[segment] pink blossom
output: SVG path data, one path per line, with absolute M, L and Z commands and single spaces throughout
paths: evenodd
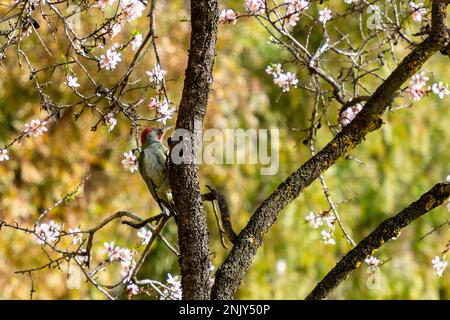
M 136 34 L 131 42 L 132 50 L 136 50 L 141 46 L 143 41 L 143 37 L 141 33 L 137 33 L 139 34 Z
M 145 9 L 145 6 L 141 1 L 137 0 L 120 0 L 120 5 L 123 11 L 124 16 L 126 21 L 129 22 L 136 19 L 140 17 Z
M 445 257 L 442 258 L 442 260 L 439 256 L 435 256 L 435 257 L 432 261 L 433 268 L 436 270 L 436 275 L 437 277 L 441 277 L 448 264 L 446 260 L 445 262 Z
M 115 1 L 116 0 L 97 0 L 97 4 L 99 8 L 103 9 L 107 7 L 108 6 L 112 5 Z
M 153 234 L 152 231 L 146 228 L 141 228 L 143 229 L 140 229 L 138 233 L 137 232 L 138 237 L 142 238 L 142 245 L 146 245 L 150 240 Z
M 355 106 L 349 107 L 345 109 L 341 112 L 339 117 L 339 121 L 342 126 L 347 126 L 356 116 L 362 109 L 362 105 L 358 103 Z
M 119 47 L 118 44 L 114 44 L 112 48 L 108 49 L 105 55 L 101 55 L 100 58 L 100 68 L 108 70 L 114 70 L 116 67 L 117 63 L 121 61 L 121 54 L 122 53 L 118 52 Z
M 324 25 L 327 22 L 331 20 L 332 16 L 332 12 L 329 8 L 325 7 L 324 9 L 319 11 L 319 21 L 323 23 Z
M 219 18 L 219 23 L 224 24 L 234 24 L 237 22 L 237 18 L 239 15 L 239 14 L 230 9 L 225 9 L 221 11 Z
M 257 14 L 264 14 L 265 10 L 265 4 L 264 0 L 246 0 L 246 6 L 248 10 L 252 13 Z
M 122 165 L 123 165 L 125 169 L 129 169 L 132 173 L 138 170 L 138 162 L 136 157 L 131 150 L 127 153 L 124 153 L 124 158 L 122 161 Z
M 46 126 L 46 121 L 34 120 L 30 120 L 32 121 L 28 124 L 25 124 L 25 132 L 28 136 L 32 136 L 36 137 L 39 136 L 48 131 L 47 127 Z
M 422 20 L 422 14 L 423 16 L 426 12 L 425 8 L 423 8 L 423 3 L 415 4 L 417 3 L 411 2 L 410 1 L 409 5 L 412 12 L 412 18 L 414 22 L 421 22 Z

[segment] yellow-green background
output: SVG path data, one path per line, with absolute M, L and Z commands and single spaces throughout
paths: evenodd
M 112 134 L 100 126 L 96 133 L 89 130 L 97 119 L 88 111 L 76 123 L 69 113 L 56 123 L 51 123 L 44 137 L 26 139 L 10 151 L 10 161 L 0 163 L 0 218 L 31 227 L 39 214 L 78 184 L 88 170 L 92 176 L 74 200 L 51 211 L 47 217 L 70 227 L 89 228 L 118 210 L 129 210 L 146 217 L 158 211 L 138 173 L 132 174 L 122 168 L 121 161 L 124 153 L 134 147 L 129 131 L 129 122 L 121 116 Z M 210 99 L 205 128 L 280 128 L 280 170 L 273 176 L 260 176 L 258 167 L 251 165 L 201 165 L 201 187 L 210 184 L 222 190 L 230 203 L 233 224 L 238 231 L 244 226 L 251 213 L 287 175 L 309 158 L 309 151 L 302 143 L 303 137 L 291 128 L 306 128 L 314 100 L 299 89 L 293 89 L 279 98 L 280 90 L 264 72 L 265 66 L 272 62 L 281 62 L 290 56 L 269 44 L 267 34 L 254 20 L 242 19 L 235 26 L 220 26 L 214 75 L 214 84 Z M 359 241 L 383 220 L 408 205 L 449 173 L 449 98 L 441 100 L 431 95 L 409 108 L 386 114 L 384 127 L 370 135 L 351 155 L 365 163 L 342 160 L 325 174 L 333 198 L 336 202 L 349 201 L 338 206 L 344 225 L 355 240 Z M 296 200 L 284 210 L 266 238 L 237 294 L 239 299 L 302 299 L 350 248 L 340 231 L 336 232 L 337 246 L 327 246 L 321 243 L 319 231 L 306 224 L 305 217 L 310 211 L 319 212 L 328 208 L 319 182 L 315 182 Z M 448 219 L 448 213 L 444 205 L 412 224 L 403 232 L 398 240 L 390 243 L 376 253 L 378 257 L 388 261 L 381 268 L 381 281 L 379 289 L 367 289 L 367 266 L 360 268 L 331 295 L 332 299 L 448 299 L 450 295 L 450 277 L 444 272 L 443 278 L 436 278 L 430 261 L 443 250 L 448 240 L 448 227 L 420 241 L 423 234 Z M 0 68 L 0 146 L 8 141 L 33 118 L 42 118 L 47 115 L 40 109 L 39 98 L 25 66 L 19 69 L 13 48 Z M 167 70 L 169 94 L 175 103 L 179 103 L 187 57 L 189 23 L 181 21 L 189 16 L 184 3 L 158 3 L 158 42 L 163 68 Z M 4 228 L 0 230 L 0 299 L 27 299 L 29 294 L 30 282 L 28 276 L 15 275 L 13 271 L 43 264 L 47 261 L 44 253 L 30 236 Z M 81 290 L 67 290 L 64 270 L 44 270 L 34 274 L 35 299 L 100 299 L 104 297 L 99 291 L 83 282 Z M 158 240 L 141 275 L 164 281 L 167 273 L 179 274 L 177 259 Z M 136 231 L 116 223 L 103 230 L 97 237 L 94 246 L 96 262 L 104 258 L 103 242 L 115 241 L 118 245 L 132 247 L 139 242 Z M 213 265 L 217 268 L 227 253 L 220 243 L 210 204 L 207 203 Z M 64 85 L 64 73 L 57 71 L 47 92 L 57 101 L 73 101 L 74 97 Z M 437 54 L 424 67 L 434 78 L 447 82 L 448 58 Z M 43 65 L 52 59 L 39 47 L 36 36 L 23 43 L 35 62 Z M 117 76 L 131 58 L 128 48 L 116 72 L 101 71 L 97 79 L 111 79 L 111 74 Z M 126 41 L 132 27 L 144 32 L 147 24 L 144 18 L 132 23 L 115 41 Z M 332 137 L 323 125 L 315 148 L 323 146 Z M 172 243 L 176 243 L 176 226 L 172 220 L 164 233 Z M 155 61 L 150 55 L 135 76 L 145 77 L 145 70 L 150 70 Z M 308 79 L 308 72 L 292 65 L 288 70 L 296 72 L 301 82 Z M 118 270 L 113 267 L 102 279 L 105 283 L 117 280 Z M 242 1 L 228 1 L 220 4 L 244 12 Z M 338 105 L 332 104 L 329 110 L 330 118 L 336 123 Z M 49 41 L 49 47 L 56 52 L 65 45 L 58 41 Z M 276 266 L 282 260 L 288 265 L 284 274 L 277 273 Z M 356 31 L 356 22 L 346 19 L 349 28 Z M 332 8 L 342 10 L 346 4 L 333 3 Z M 403 57 L 407 50 L 399 46 L 398 54 Z M 319 42 L 321 33 L 317 28 L 314 41 Z M 380 73 L 389 74 L 391 62 Z M 418 26 L 411 26 L 406 31 L 418 30 Z M 310 12 L 313 16 L 318 11 L 314 8 Z M 87 81 L 80 76 L 81 85 Z M 106 49 L 113 43 L 107 40 Z M 367 84 L 374 88 L 377 82 Z

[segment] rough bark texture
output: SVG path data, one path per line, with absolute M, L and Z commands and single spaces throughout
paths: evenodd
M 253 214 L 247 225 L 240 234 L 237 242 L 216 274 L 216 279 L 212 291 L 212 299 L 231 299 L 239 286 L 258 249 L 262 244 L 263 238 L 277 218 L 279 213 L 326 170 L 360 143 L 368 133 L 382 127 L 382 114 L 404 82 L 417 72 L 424 63 L 435 53 L 447 45 L 448 41 L 448 35 L 445 25 L 445 12 L 446 6 L 444 0 L 434 0 L 432 16 L 433 23 L 431 34 L 409 54 L 403 60 L 384 83 L 380 85 L 353 121 L 347 126 L 315 156 L 311 158 L 279 185 L 277 189 L 269 196 Z
M 309 300 L 324 299 L 344 280 L 345 280 L 352 271 L 360 266 L 363 260 L 374 253 L 377 249 L 394 237 L 397 237 L 402 229 L 421 216 L 443 203 L 450 195 L 450 183 L 441 183 L 436 185 L 426 193 L 421 196 L 420 199 L 413 203 L 408 207 L 396 215 L 384 221 L 368 236 L 363 240 L 337 263 L 335 267 L 331 270 L 306 298 Z
M 178 228 L 183 295 L 183 299 L 208 299 L 210 295 L 210 285 L 209 238 L 205 214 L 201 198 L 198 174 L 198 164 L 187 164 L 175 165 L 171 163 L 169 173 L 170 182 L 177 214 L 176 219 Z M 200 144 L 200 137 L 203 121 L 205 115 L 210 87 L 212 83 L 212 72 L 215 53 L 215 47 L 217 35 L 218 11 L 218 2 L 214 0 L 191 1 L 191 35 L 188 65 L 186 71 L 183 91 L 178 113 L 176 128 L 188 130 L 192 137 L 193 152 L 197 151 Z

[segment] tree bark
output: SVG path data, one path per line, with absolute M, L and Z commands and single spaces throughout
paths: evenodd
M 210 295 L 209 237 L 205 213 L 201 198 L 198 173 L 199 169 L 195 162 L 175 165 L 172 161 L 170 165 L 169 176 L 176 214 L 176 221 L 178 228 L 183 295 L 183 299 L 208 299 Z M 206 111 L 209 93 L 212 82 L 212 73 L 215 54 L 215 46 L 217 37 L 218 11 L 218 2 L 214 0 L 197 0 L 191 2 L 191 33 L 189 57 L 186 71 L 183 91 L 178 113 L 176 129 L 185 129 L 190 132 L 192 149 L 194 155 L 199 147 L 203 121 Z
M 381 127 L 382 123 L 382 114 L 404 82 L 416 73 L 420 68 L 432 55 L 446 46 L 449 38 L 445 25 L 446 5 L 444 0 L 434 0 L 432 7 L 432 30 L 430 36 L 420 44 L 402 61 L 388 78 L 376 90 L 352 122 L 348 125 L 316 155 L 311 158 L 279 185 L 277 189 L 269 196 L 253 214 L 247 225 L 239 235 L 237 243 L 232 249 L 223 264 L 216 273 L 216 278 L 212 291 L 212 299 L 231 299 L 234 295 L 249 267 L 258 249 L 263 244 L 263 238 L 267 233 L 281 211 L 297 197 L 307 187 L 338 160 L 361 143 L 367 134 Z

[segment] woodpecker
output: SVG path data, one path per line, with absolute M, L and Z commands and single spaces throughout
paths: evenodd
M 154 127 L 144 128 L 141 134 L 141 151 L 138 160 L 140 174 L 147 185 L 153 197 L 158 204 L 163 213 L 175 215 L 173 205 L 166 162 L 168 153 L 168 149 L 162 144 L 161 140 L 165 133 L 172 127 L 162 128 Z

